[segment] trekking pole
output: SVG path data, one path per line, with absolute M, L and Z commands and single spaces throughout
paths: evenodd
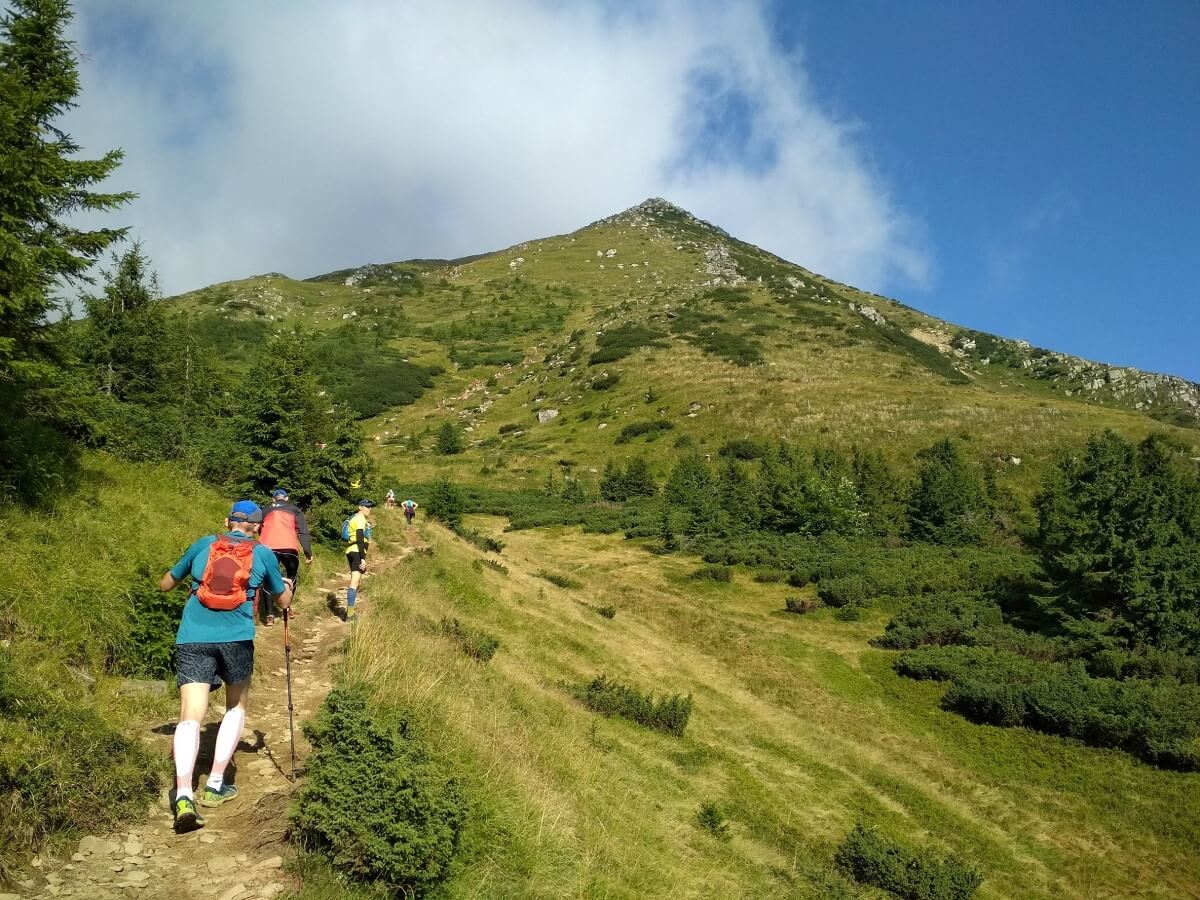
M 291 657 L 289 622 L 291 612 L 290 607 L 283 610 L 283 629 L 287 686 L 291 765 L 291 780 L 295 782 L 296 772 L 296 762 L 294 732 L 294 712 L 292 688 Z

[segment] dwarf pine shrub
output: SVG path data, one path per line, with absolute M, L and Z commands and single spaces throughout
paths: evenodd
M 293 834 L 303 848 L 327 857 L 333 866 L 355 880 L 375 884 L 402 896 L 424 896 L 450 875 L 469 807 L 457 783 L 430 760 L 417 733 L 405 715 L 381 711 L 369 703 L 365 688 L 342 684 L 329 693 L 316 719 L 304 726 L 313 747 L 306 778 L 291 816 Z
M 700 805 L 696 815 L 696 825 L 720 840 L 727 841 L 731 838 L 728 822 L 723 812 L 717 804 L 708 800 Z
M 121 673 L 137 677 L 155 679 L 166 678 L 174 673 L 175 634 L 189 594 L 183 591 L 159 592 L 155 578 L 147 567 L 142 567 L 136 580 L 125 592 L 129 604 L 131 621 L 128 635 L 118 648 L 112 667 Z
M 493 636 L 483 631 L 464 624 L 455 618 L 444 618 L 439 622 L 438 630 L 442 635 L 452 638 L 466 655 L 480 662 L 489 662 L 499 647 L 500 641 Z
M 602 605 L 597 607 L 596 608 L 596 612 L 603 617 L 607 619 L 614 619 L 617 613 L 616 608 L 610 605 Z
M 809 598 L 789 597 L 785 599 L 785 611 L 797 614 L 806 614 L 820 608 L 821 604 L 818 600 Z
M 720 583 L 728 583 L 732 582 L 733 576 L 733 570 L 727 566 L 710 564 L 702 566 L 693 571 L 689 576 L 692 580 L 699 580 L 710 581 Z
M 952 593 L 927 596 L 917 599 L 893 618 L 877 642 L 879 646 L 894 649 L 907 649 L 926 644 L 940 645 L 966 643 L 965 638 L 970 631 L 980 625 L 998 626 L 1002 624 L 1002 613 L 997 605 L 962 593 Z
M 873 829 L 868 829 L 859 822 L 839 848 L 836 855 L 836 863 L 860 882 L 890 891 L 904 900 L 969 900 L 984 880 L 977 871 L 954 856 L 939 859 L 926 850 L 913 851 Z
M 534 574 L 539 577 L 561 588 L 568 589 L 578 589 L 583 587 L 583 584 L 577 580 L 567 576 L 545 570 L 540 570 Z
M 652 692 L 642 692 L 635 688 L 610 679 L 602 674 L 583 686 L 577 693 L 581 700 L 593 710 L 607 716 L 619 716 L 651 729 L 665 732 L 677 736 L 683 736 L 692 708 L 692 695 L 669 695 L 656 700 Z

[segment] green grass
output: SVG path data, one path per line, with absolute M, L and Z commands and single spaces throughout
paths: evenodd
M 891 668 L 896 654 L 870 648 L 889 614 L 868 608 L 861 622 L 837 622 L 827 609 L 792 617 L 781 608 L 797 590 L 784 584 L 740 582 L 737 590 L 697 596 L 687 576 L 696 561 L 650 554 L 616 536 L 589 535 L 560 527 L 507 534 L 507 575 L 470 569 L 474 551 L 435 526 L 427 529 L 435 553 L 375 580 L 377 615 L 363 622 L 348 655 L 348 674 L 375 686 L 378 700 L 418 709 L 428 719 L 439 757 L 451 763 L 480 802 L 464 840 L 463 870 L 447 885 L 449 897 L 609 896 L 712 895 L 750 897 L 854 896 L 856 889 L 834 867 L 835 851 L 860 819 L 940 858 L 957 857 L 986 876 L 979 897 L 1179 896 L 1200 889 L 1191 860 L 1200 835 L 1200 809 L 1178 801 L 1194 788 L 1194 777 L 1156 770 L 1125 756 L 1022 730 L 979 727 L 939 708 L 940 687 L 899 677 Z M 683 739 L 659 734 L 618 719 L 599 719 L 573 699 L 569 689 L 598 673 L 661 693 L 694 695 L 695 707 Z M 416 614 L 435 620 L 449 616 L 496 636 L 506 650 L 482 668 L 442 640 L 408 625 Z M 542 588 L 537 572 L 546 558 L 581 560 L 589 588 L 588 604 Z M 698 807 L 714 803 L 731 824 L 728 844 L 695 826 Z M 611 623 L 594 616 L 590 603 L 619 603 L 623 614 Z M 467 524 L 484 533 L 498 533 L 502 521 L 475 516 Z

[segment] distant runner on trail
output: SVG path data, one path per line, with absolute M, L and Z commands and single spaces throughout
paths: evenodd
M 376 504 L 368 499 L 359 500 L 357 513 L 348 520 L 344 535 L 349 542 L 346 550 L 346 554 L 350 572 L 350 584 L 347 594 L 346 620 L 354 619 L 358 587 L 363 574 L 366 570 L 366 558 L 372 531 L 370 520 L 371 512 Z
M 414 501 L 410 499 L 405 499 L 401 504 L 408 525 L 411 526 L 418 504 Z
M 273 551 L 287 578 L 296 581 L 299 567 L 299 550 L 303 551 L 307 563 L 311 564 L 313 560 L 310 536 L 304 512 L 288 500 L 289 495 L 286 488 L 276 487 L 272 492 L 273 503 L 264 511 L 259 541 Z M 265 618 L 264 625 L 273 626 L 275 619 L 273 605 L 269 596 L 264 596 L 262 605 Z
M 389 489 L 385 499 L 385 508 L 391 509 L 395 507 L 396 499 L 394 490 Z
M 277 604 L 287 612 L 295 584 L 280 577 L 278 563 L 271 551 L 254 541 L 262 520 L 262 511 L 252 500 L 235 501 L 225 522 L 225 532 L 199 538 L 160 580 L 159 589 L 167 593 L 188 577 L 192 584 L 176 637 L 177 682 L 180 690 L 180 718 L 174 734 L 173 749 L 176 777 L 176 793 L 173 809 L 176 833 L 185 833 L 203 826 L 204 820 L 197 810 L 192 781 L 199 748 L 201 725 L 206 713 L 211 688 L 224 681 L 226 710 L 218 732 L 212 766 L 199 804 L 213 808 L 238 797 L 237 786 L 224 783 L 223 774 L 233 756 L 245 725 L 247 692 L 254 665 L 254 598 L 259 588 L 276 597 Z

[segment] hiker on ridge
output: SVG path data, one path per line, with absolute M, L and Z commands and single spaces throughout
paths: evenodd
M 299 550 L 303 551 L 307 563 L 312 565 L 313 559 L 310 536 L 304 512 L 289 501 L 287 488 L 277 487 L 272 492 L 272 503 L 264 512 L 259 541 L 273 551 L 286 577 L 296 583 L 299 566 Z M 271 597 L 265 596 L 264 601 L 265 626 L 273 626 L 275 618 Z
M 354 619 L 358 587 L 363 574 L 366 570 L 366 558 L 372 531 L 370 520 L 371 512 L 376 504 L 368 499 L 359 500 L 357 513 L 349 519 L 344 527 L 344 536 L 348 543 L 346 554 L 350 572 L 350 585 L 347 593 L 346 620 Z
M 385 498 L 385 508 L 390 509 L 395 508 L 396 499 L 394 490 L 389 489 Z
M 418 504 L 411 499 L 405 499 L 401 504 L 407 523 L 411 527 Z
M 218 731 L 212 766 L 199 803 L 213 808 L 238 797 L 237 786 L 225 783 L 223 776 L 241 738 L 245 722 L 248 688 L 254 665 L 254 597 L 260 589 L 274 596 L 278 605 L 286 611 L 292 598 L 295 583 L 281 578 L 276 557 L 255 539 L 262 521 L 262 510 L 251 500 L 239 500 L 232 505 L 223 533 L 201 537 L 187 549 L 181 559 L 162 577 L 158 588 L 167 593 L 188 577 L 192 584 L 176 637 L 177 682 L 180 690 L 180 717 L 174 733 L 173 748 L 176 777 L 176 794 L 173 807 L 176 833 L 185 833 L 203 826 L 204 820 L 197 809 L 192 780 L 199 749 L 201 723 L 206 715 L 211 687 L 224 681 L 226 710 Z

